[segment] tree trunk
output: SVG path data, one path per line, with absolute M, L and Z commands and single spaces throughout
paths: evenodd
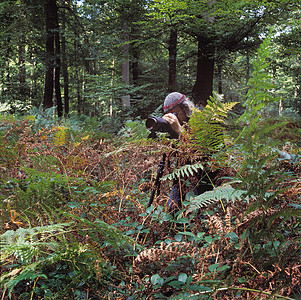
M 62 45 L 62 73 L 64 81 L 63 85 L 64 89 L 64 113 L 65 117 L 68 117 L 69 115 L 69 79 L 67 63 L 66 52 L 66 40 L 65 38 L 66 28 L 65 11 L 63 8 L 62 15 L 62 30 L 63 32 L 61 41 Z
M 25 49 L 26 41 L 25 43 L 25 38 L 23 35 L 20 39 L 20 43 L 18 48 L 19 62 L 18 60 L 19 72 L 19 79 L 20 87 L 19 92 L 20 90 L 20 94 L 23 98 L 26 94 L 26 77 L 25 58 L 26 51 Z
M 128 29 L 126 25 L 124 25 L 123 34 L 123 42 L 125 43 L 123 46 L 123 61 L 121 67 L 122 76 L 123 82 L 127 85 L 129 85 L 130 81 L 129 59 L 129 46 L 127 43 L 129 38 L 128 37 Z M 130 95 L 125 95 L 121 97 L 122 101 L 122 105 L 125 107 L 130 107 Z
M 196 105 L 206 106 L 208 100 L 211 95 L 212 97 L 213 87 L 214 63 L 214 57 L 213 53 L 208 50 L 208 42 L 200 36 L 198 38 L 198 53 L 197 70 L 196 81 L 192 90 L 193 96 L 194 101 Z M 210 57 L 208 53 L 212 53 Z M 205 48 L 207 48 L 206 50 L 205 52 Z
M 177 30 L 176 30 L 172 28 L 170 31 L 169 46 L 168 45 L 169 59 L 169 69 L 168 88 L 168 92 L 172 92 L 177 91 L 177 71 L 176 67 L 177 63 Z
M 55 88 L 56 103 L 58 107 L 58 117 L 62 116 L 62 106 L 60 88 L 60 52 L 59 31 L 58 14 L 58 10 L 56 0 L 47 0 L 45 8 L 46 20 L 46 31 L 47 35 L 46 40 L 46 67 L 45 86 L 43 108 L 45 109 L 49 108 L 53 106 L 53 93 Z
M 57 113 L 59 118 L 63 116 L 63 111 L 61 94 L 60 85 L 60 75 L 61 61 L 60 54 L 61 56 L 60 49 L 59 26 L 58 13 L 57 5 L 56 4 L 56 0 L 55 2 L 54 0 L 56 9 L 55 10 L 55 33 L 54 31 L 55 37 L 54 39 L 55 43 L 55 89 L 55 93 L 57 109 Z
M 298 111 L 298 112 L 301 117 L 301 102 L 299 90 L 299 76 L 298 72 L 296 72 L 295 77 L 294 95 L 295 102 L 294 105 L 295 103 L 294 107 L 295 105 L 295 110 Z
M 218 68 L 218 92 L 221 96 L 222 93 L 222 89 L 223 91 L 222 86 L 222 64 L 220 60 L 218 63 L 217 70 Z
M 47 0 L 45 5 L 46 23 L 46 65 L 45 84 L 44 97 L 43 108 L 44 110 L 53 107 L 53 93 L 54 81 L 53 77 L 54 73 L 53 63 L 54 59 L 54 37 L 55 19 L 55 15 L 56 5 L 55 0 Z
M 133 84 L 136 86 L 138 86 L 139 72 L 139 54 L 138 47 L 134 45 L 132 47 L 132 58 L 133 56 L 132 63 L 132 72 Z

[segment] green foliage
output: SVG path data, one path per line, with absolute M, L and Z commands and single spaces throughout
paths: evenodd
M 246 110 L 239 120 L 245 124 L 241 133 L 236 141 L 240 142 L 238 150 L 244 156 L 240 171 L 237 176 L 242 183 L 238 186 L 247 191 L 246 195 L 254 197 L 256 200 L 249 208 L 247 213 L 262 211 L 266 217 L 253 220 L 257 225 L 261 224 L 259 231 L 253 230 L 254 223 L 251 223 L 249 230 L 249 239 L 258 245 L 254 256 L 262 255 L 262 251 L 266 247 L 266 243 L 270 244 L 276 241 L 282 244 L 286 239 L 286 235 L 280 235 L 277 231 L 284 225 L 284 221 L 292 217 L 299 212 L 293 210 L 289 210 L 282 208 L 282 204 L 276 201 L 278 196 L 284 191 L 283 186 L 289 187 L 286 183 L 291 179 L 293 174 L 284 170 L 279 170 L 279 165 L 274 155 L 276 140 L 271 138 L 273 130 L 284 125 L 286 123 L 276 123 L 272 125 L 262 122 L 261 123 L 263 110 L 266 105 L 275 101 L 274 97 L 269 93 L 272 87 L 271 78 L 266 69 L 268 65 L 267 61 L 270 51 L 271 37 L 267 37 L 263 42 L 259 48 L 257 58 L 253 64 L 254 71 L 249 82 L 249 88 L 245 105 Z M 270 210 L 276 206 L 278 210 L 276 214 L 271 214 Z M 276 218 L 280 218 L 279 222 L 277 226 L 272 226 L 273 222 Z M 278 262 L 279 262 L 281 254 L 276 250 Z M 283 153 L 278 151 L 279 155 Z
M 277 168 L 273 161 L 272 147 L 276 141 L 270 139 L 271 134 L 275 129 L 284 125 L 286 123 L 276 123 L 272 126 L 268 125 L 265 126 L 261 121 L 262 117 L 262 112 L 265 106 L 269 103 L 273 103 L 275 99 L 269 92 L 273 86 L 271 82 L 271 78 L 266 69 L 268 65 L 266 61 L 269 56 L 270 51 L 271 37 L 267 37 L 259 47 L 257 59 L 253 63 L 254 70 L 249 82 L 249 88 L 246 101 L 244 105 L 246 109 L 244 113 L 239 120 L 246 123 L 236 141 L 241 141 L 240 147 L 246 158 L 244 164 L 242 165 L 241 172 L 247 172 L 248 176 L 244 176 L 242 185 L 247 185 L 247 189 L 250 194 L 259 196 L 259 200 L 263 201 L 271 184 L 268 179 L 274 174 Z M 248 185 L 251 184 L 252 188 Z
M 77 216 L 64 213 L 67 216 L 78 221 L 78 225 L 81 231 L 82 230 L 84 234 L 88 234 L 90 239 L 97 243 L 102 247 L 109 245 L 117 251 L 133 254 L 135 246 L 139 246 L 135 244 L 135 242 L 132 238 L 127 236 L 122 232 L 116 228 L 116 227 L 98 219 L 92 222 L 87 219 L 83 218 Z M 99 236 L 100 234 L 103 240 L 99 240 Z
M 83 293 L 87 297 L 87 288 L 94 286 L 95 290 L 99 286 L 104 285 L 114 274 L 114 268 L 105 262 L 100 251 L 106 247 L 110 246 L 121 253 L 133 253 L 133 247 L 135 243 L 131 238 L 123 234 L 113 226 L 99 220 L 92 222 L 76 216 L 64 213 L 68 217 L 76 220 L 76 228 L 74 223 L 57 224 L 35 227 L 27 229 L 21 228 L 15 231 L 9 230 L 0 236 L 1 254 L 1 263 L 13 258 L 17 261 L 9 270 L 5 267 L 6 272 L 1 276 L 0 283 L 8 290 L 10 295 L 21 292 L 20 296 L 23 299 L 29 299 L 32 294 L 40 295 L 48 299 L 60 299 L 63 297 L 75 297 L 75 299 L 81 299 Z M 86 245 L 81 245 L 71 235 L 76 232 L 87 239 Z M 27 284 L 31 284 L 35 282 L 33 289 L 31 291 L 22 293 L 22 289 Z M 72 242 L 68 241 L 70 238 Z
M 221 149 L 224 145 L 224 141 L 228 136 L 224 126 L 227 118 L 227 114 L 237 103 L 222 103 L 222 97 L 215 92 L 213 98 L 212 96 L 203 110 L 194 109 L 193 113 L 189 121 L 190 129 L 189 133 L 191 136 L 191 142 L 197 149 L 208 153 L 217 151 Z
M 127 121 L 126 121 L 122 129 L 119 131 L 118 135 L 122 138 L 124 138 L 129 141 L 134 140 L 138 140 L 145 139 L 148 137 L 149 133 L 145 126 L 145 122 L 138 120 L 133 121 L 129 120 Z
M 205 192 L 200 195 L 192 197 L 189 198 L 189 204 L 187 208 L 187 212 L 191 212 L 196 210 L 205 208 L 206 207 L 210 207 L 210 205 L 219 201 L 225 200 L 226 205 L 227 204 L 232 201 L 233 202 L 237 200 L 238 201 L 244 201 L 249 202 L 249 198 L 250 197 L 246 196 L 246 191 L 233 188 L 230 184 L 226 184 L 225 185 L 214 188 L 214 190 Z
M 24 170 L 27 176 L 25 179 L 19 180 L 10 180 L 4 185 L 2 185 L 3 192 L 14 195 L 14 205 L 19 209 L 33 206 L 37 204 L 45 204 L 49 206 L 59 206 L 76 199 L 80 190 L 84 190 L 85 186 L 85 180 L 78 178 L 71 178 L 57 173 L 51 172 L 46 173 L 44 171 L 38 171 L 34 169 L 26 168 Z M 46 161 L 53 163 L 49 158 Z
M 162 177 L 161 179 L 162 181 L 169 180 L 173 180 L 174 178 L 178 178 L 187 176 L 187 177 L 195 175 L 199 170 L 199 169 L 204 170 L 204 168 L 203 163 L 198 163 L 191 165 L 192 164 L 185 165 L 177 169 L 173 170 L 173 172 Z

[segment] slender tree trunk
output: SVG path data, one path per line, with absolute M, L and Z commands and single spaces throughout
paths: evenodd
M 43 108 L 44 110 L 53 107 L 53 100 L 54 74 L 54 70 L 53 66 L 54 60 L 54 39 L 55 19 L 55 15 L 56 5 L 55 0 L 47 0 L 45 5 L 46 23 L 46 65 L 45 84 L 44 97 Z
M 111 80 L 111 84 L 112 90 L 113 91 L 114 84 L 115 68 L 115 59 L 113 59 L 112 66 Z M 113 117 L 113 96 L 112 94 L 110 98 L 109 109 L 110 113 L 110 117 Z
M 139 72 L 139 54 L 138 47 L 134 45 L 132 47 L 132 58 L 133 56 L 132 65 L 132 72 L 133 84 L 136 86 L 138 86 Z
M 80 81 L 82 82 L 81 91 L 82 107 L 82 111 L 84 115 L 85 112 L 85 106 L 83 105 L 85 102 L 85 71 L 83 68 L 82 73 L 82 79 Z
M 65 37 L 66 29 L 65 10 L 64 8 L 62 11 L 62 30 L 63 32 L 61 41 L 62 45 L 62 73 L 64 81 L 63 85 L 64 89 L 64 113 L 65 117 L 68 117 L 69 113 L 69 77 L 67 64 L 66 51 L 66 41 Z
M 19 70 L 19 76 L 20 90 L 19 88 L 20 94 L 24 97 L 26 94 L 26 77 L 25 58 L 26 53 L 25 46 L 25 38 L 23 35 L 20 40 L 20 43 L 18 48 L 19 62 L 18 60 Z
M 299 114 L 301 117 L 301 102 L 299 89 L 300 89 L 299 81 L 300 63 L 300 54 L 297 54 L 296 61 L 296 65 L 294 79 L 294 108 Z
M 168 91 L 171 92 L 177 91 L 177 42 L 177 29 L 176 31 L 173 27 L 170 31 L 169 44 L 168 48 L 169 56 L 169 70 L 168 87 Z
M 221 95 L 223 93 L 222 82 L 222 64 L 220 60 L 218 63 L 217 70 L 218 68 L 218 93 Z
M 200 36 L 198 38 L 198 53 L 197 70 L 196 81 L 192 90 L 194 100 L 197 105 L 206 106 L 210 96 L 212 95 L 213 89 L 214 63 L 214 54 L 207 49 L 205 52 L 205 48 L 208 46 L 208 42 Z M 212 53 L 212 57 L 208 55 L 208 53 Z
M 81 81 L 79 73 L 79 68 L 77 67 L 75 71 L 75 76 L 77 84 L 76 88 L 77 94 L 77 110 L 79 115 L 80 115 L 82 111 L 82 107 L 81 90 Z
M 43 107 L 45 109 L 49 108 L 53 106 L 53 100 L 54 88 L 55 90 L 55 97 L 57 108 L 58 116 L 61 117 L 62 115 L 62 105 L 60 87 L 60 48 L 59 33 L 58 10 L 56 0 L 47 0 L 45 8 L 46 20 L 46 31 L 47 35 L 46 40 L 46 66 L 45 87 Z
M 61 56 L 60 49 L 59 26 L 58 15 L 57 7 L 56 5 L 55 16 L 55 28 L 56 26 L 55 35 L 55 75 L 55 79 L 54 77 L 55 83 L 55 91 L 57 110 L 58 116 L 59 118 L 63 116 L 63 110 L 61 94 L 60 85 L 60 77 L 61 59 L 60 54 Z
M 294 76 L 294 110 L 297 111 L 298 107 L 298 76 L 297 71 Z
M 123 34 L 123 42 L 125 43 L 123 47 L 123 55 L 124 59 L 122 63 L 121 68 L 123 82 L 127 85 L 129 85 L 130 81 L 129 59 L 129 46 L 127 43 L 129 38 L 128 37 L 128 29 L 126 25 L 124 25 Z M 130 95 L 126 95 L 122 96 L 122 105 L 125 107 L 130 107 Z

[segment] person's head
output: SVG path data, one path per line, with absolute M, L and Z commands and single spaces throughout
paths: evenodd
M 178 92 L 172 92 L 166 96 L 163 106 L 163 109 L 164 113 L 175 113 L 177 116 L 181 124 L 188 121 L 192 113 L 192 107 L 194 106 L 193 104 L 185 95 Z

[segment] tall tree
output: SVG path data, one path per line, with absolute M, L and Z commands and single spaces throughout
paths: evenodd
M 65 8 L 63 8 L 62 11 L 62 36 L 61 40 L 62 50 L 62 63 L 61 61 L 62 69 L 62 73 L 64 81 L 63 83 L 64 91 L 64 114 L 66 118 L 69 114 L 69 78 L 67 61 L 66 44 L 66 17 Z
M 45 5 L 46 25 L 46 63 L 45 86 L 43 108 L 45 109 L 53 107 L 54 103 L 53 98 L 54 92 L 55 90 L 55 96 L 58 116 L 61 117 L 63 113 L 62 108 L 62 104 L 60 86 L 60 44 L 59 33 L 58 10 L 56 0 L 47 0 Z
M 168 91 L 170 92 L 177 91 L 177 52 L 178 36 L 177 29 L 173 28 L 170 29 L 170 34 L 168 47 L 169 57 L 169 66 L 168 87 Z

